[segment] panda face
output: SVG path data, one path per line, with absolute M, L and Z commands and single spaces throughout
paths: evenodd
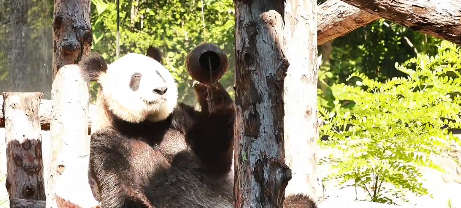
M 104 99 L 109 111 L 121 119 L 133 123 L 139 123 L 148 120 L 153 122 L 165 120 L 173 111 L 177 104 L 177 95 L 178 97 L 177 85 L 171 74 L 165 67 L 155 60 L 149 57 L 140 54 L 130 53 L 120 58 L 108 66 L 106 73 L 101 75 L 99 79 L 99 83 L 103 94 Z

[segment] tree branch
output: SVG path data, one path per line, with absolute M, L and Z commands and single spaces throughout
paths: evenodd
M 425 0 L 353 0 L 342 0 L 342 1 L 375 15 L 378 15 L 383 18 L 393 22 L 410 28 L 417 31 L 439 38 L 450 41 L 457 44 L 461 44 L 461 2 L 457 0 L 446 0 L 442 1 L 432 0 L 429 1 Z
M 345 35 L 360 27 L 364 26 L 380 18 L 378 15 L 371 14 L 356 7 L 350 5 L 339 0 L 329 0 L 322 4 L 318 7 L 317 24 L 317 38 L 318 44 L 316 45 L 321 45 L 329 41 L 334 39 Z

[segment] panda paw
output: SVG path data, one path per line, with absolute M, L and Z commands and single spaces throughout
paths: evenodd
M 193 85 L 195 90 L 196 98 L 198 101 L 204 114 L 225 115 L 229 116 L 233 115 L 235 110 L 234 106 L 234 102 L 233 100 L 223 86 L 218 81 L 210 86 L 203 84 L 199 82 L 195 81 Z

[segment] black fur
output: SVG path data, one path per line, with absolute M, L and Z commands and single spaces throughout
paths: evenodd
M 309 197 L 301 194 L 297 194 L 293 195 L 286 196 L 284 202 L 284 207 L 287 208 L 317 208 L 317 206 L 315 202 Z
M 104 59 L 100 54 L 95 52 L 91 52 L 91 53 L 87 55 L 82 57 L 81 61 L 79 62 L 79 66 L 83 68 L 88 74 L 89 77 L 91 81 L 96 81 L 98 77 L 98 76 L 101 72 L 105 72 L 107 69 L 107 64 Z
M 113 116 L 113 127 L 95 132 L 91 137 L 91 144 L 90 163 L 101 189 L 101 207 L 120 207 L 124 204 L 130 204 L 137 207 L 224 207 L 232 202 L 232 181 L 226 181 L 232 160 L 233 109 L 221 114 L 204 115 L 181 103 L 166 121 L 153 123 L 148 121 L 138 124 L 128 123 Z M 192 151 L 188 150 L 187 146 L 191 147 Z M 142 202 L 146 206 L 141 206 Z
M 121 207 L 192 208 L 221 208 L 233 207 L 233 177 L 228 175 L 231 170 L 233 154 L 233 133 L 235 114 L 234 102 L 219 82 L 211 87 L 213 102 L 210 107 L 206 101 L 208 88 L 201 84 L 196 84 L 194 88 L 202 111 L 196 111 L 190 106 L 180 103 L 173 112 L 165 121 L 157 122 L 144 122 L 137 124 L 129 123 L 118 118 L 108 110 L 105 103 L 101 106 L 109 116 L 110 127 L 93 132 L 91 136 L 90 169 L 98 184 L 101 196 L 101 208 Z M 301 195 L 296 195 L 284 203 L 284 207 L 294 207 L 317 208 L 313 201 Z M 101 66 L 101 64 L 87 64 L 85 66 Z M 98 97 L 102 102 L 104 97 Z
M 155 47 L 151 46 L 149 46 L 149 49 L 148 47 L 146 55 L 156 60 L 160 63 L 162 63 L 162 55 L 159 49 Z

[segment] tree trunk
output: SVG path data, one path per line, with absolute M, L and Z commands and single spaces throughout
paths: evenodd
M 59 69 L 65 65 L 70 64 L 77 64 L 80 60 L 82 56 L 89 53 L 91 49 L 92 37 L 90 18 L 90 0 L 56 0 L 54 4 L 53 31 L 53 62 L 52 66 L 53 72 L 53 79 Z
M 88 78 L 82 76 L 79 66 L 70 64 L 77 64 L 80 60 L 82 56 L 88 54 L 91 48 L 92 36 L 90 21 L 90 0 L 56 0 L 54 6 L 53 29 L 53 63 L 52 104 L 51 137 L 49 143 L 47 144 L 50 148 L 50 154 L 46 157 L 50 162 L 47 181 L 47 208 L 56 207 L 58 202 L 65 202 L 68 204 L 60 204 L 65 207 L 72 206 L 68 202 L 75 203 L 74 207 L 84 206 L 82 204 L 86 203 L 87 192 L 89 187 L 87 177 L 83 182 L 81 177 L 74 180 L 64 176 L 68 174 L 75 174 L 65 170 L 74 170 L 72 162 L 80 155 L 88 157 L 89 148 L 88 127 L 88 103 L 89 99 L 88 86 Z M 79 173 L 88 176 L 88 167 L 83 166 Z M 74 195 L 70 194 L 73 189 L 78 190 L 81 194 L 74 193 Z M 68 181 L 61 180 L 60 177 L 67 178 Z M 69 183 L 78 186 L 72 188 Z M 58 70 L 67 70 L 59 73 Z
M 447 40 L 457 44 L 461 44 L 461 1 L 457 0 L 384 0 L 342 0 L 342 1 L 359 8 L 372 14 L 380 16 L 395 23 L 399 24 L 432 36 Z
M 235 207 L 243 208 L 250 207 L 281 207 L 283 202 L 285 188 L 291 177 L 290 169 L 284 164 L 284 132 L 283 128 L 284 106 L 283 100 L 284 80 L 289 63 L 285 56 L 283 19 L 284 9 L 284 1 L 244 0 L 235 0 L 236 18 L 236 67 L 235 71 L 236 113 L 234 153 L 235 182 L 234 180 Z
M 9 62 L 10 62 L 9 84 L 8 88 L 12 89 L 16 92 L 28 91 L 25 86 L 30 82 L 26 82 L 26 78 L 33 77 L 32 70 L 27 63 L 27 44 L 26 44 L 30 30 L 29 32 L 28 28 L 28 12 L 29 8 L 26 0 L 18 1 L 14 0 L 10 0 L 10 22 L 11 36 L 10 40 L 11 42 L 10 49 L 8 54 L 10 58 Z
M 292 178 L 286 188 L 286 194 L 305 194 L 316 200 L 317 196 L 316 190 L 321 190 L 320 185 L 317 179 L 317 142 L 319 134 L 318 130 L 317 103 L 317 73 L 319 66 L 317 59 L 317 4 L 316 0 L 287 0 L 285 4 L 284 23 L 285 21 L 285 40 L 284 44 L 286 48 L 285 53 L 290 63 L 284 85 L 284 131 L 285 153 L 286 163 L 292 171 Z
M 6 186 L 9 196 L 11 208 L 20 207 L 15 203 L 18 199 L 31 200 L 45 200 L 45 193 L 42 170 L 43 166 L 42 155 L 42 140 L 40 132 L 40 126 L 38 114 L 40 100 L 43 95 L 42 93 L 13 93 L 5 92 L 3 95 L 4 101 L 3 103 L 5 115 L 5 137 L 7 144 L 6 152 L 7 158 L 7 177 Z
M 2 41 L 1 45 L 8 48 L 3 48 L 4 56 L 9 58 L 4 67 L 9 71 L 8 78 L 8 83 L 4 82 L 0 88 L 4 91 L 24 92 L 37 91 L 46 92 L 46 95 L 49 96 L 50 85 L 45 68 L 48 64 L 42 55 L 45 52 L 38 46 L 47 46 L 47 39 L 43 36 L 47 34 L 39 26 L 43 21 L 46 15 L 46 11 L 40 10 L 41 14 L 36 14 L 37 7 L 42 7 L 45 3 L 41 2 L 37 2 L 30 0 L 7 0 L 3 6 L 2 13 L 8 11 L 9 15 L 5 15 L 10 20 L 4 37 L 0 37 Z M 39 63 L 37 57 L 40 58 Z
M 317 24 L 317 44 L 321 45 L 329 41 L 334 39 L 345 35 L 360 27 L 364 26 L 380 18 L 378 15 L 374 15 L 343 2 L 340 0 L 328 0 L 322 4 L 318 7 Z

